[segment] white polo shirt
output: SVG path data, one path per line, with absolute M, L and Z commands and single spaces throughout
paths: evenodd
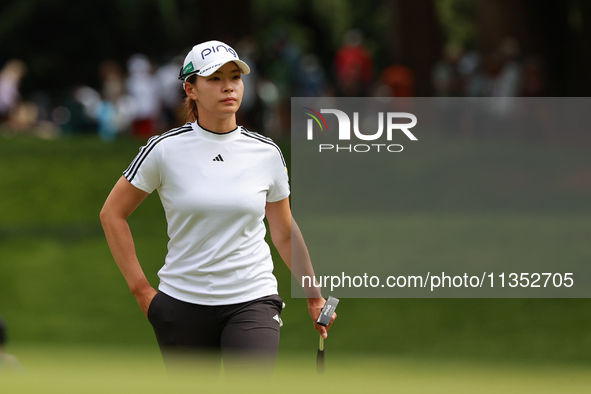
M 221 135 L 204 129 L 195 122 L 151 138 L 123 174 L 132 185 L 148 193 L 157 189 L 166 214 L 169 240 L 168 251 L 163 268 L 158 273 L 160 280 L 159 290 L 179 300 L 202 305 L 226 305 L 244 302 L 268 295 L 277 294 L 277 281 L 272 273 L 273 265 L 269 247 L 265 241 L 266 230 L 263 222 L 266 203 L 279 201 L 289 196 L 287 168 L 280 149 L 269 139 L 240 127 Z

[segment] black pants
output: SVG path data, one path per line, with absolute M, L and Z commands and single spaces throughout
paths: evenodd
M 169 369 L 180 360 L 184 362 L 190 359 L 218 363 L 223 359 L 225 370 L 241 370 L 259 367 L 268 370 L 274 364 L 279 346 L 280 328 L 279 318 L 283 301 L 277 294 L 238 304 L 219 306 L 208 306 L 193 304 L 178 300 L 159 291 L 149 306 L 148 318 L 154 329 L 165 364 Z

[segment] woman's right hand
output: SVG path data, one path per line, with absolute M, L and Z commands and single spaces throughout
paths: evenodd
M 148 317 L 148 311 L 150 304 L 157 293 L 157 292 L 153 287 L 149 286 L 144 290 L 140 292 L 134 294 L 139 305 L 143 313 L 146 318 Z

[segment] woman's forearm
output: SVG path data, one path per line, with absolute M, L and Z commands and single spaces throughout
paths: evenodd
M 131 292 L 136 295 L 151 287 L 141 267 L 136 254 L 134 243 L 130 229 L 126 219 L 112 215 L 101 213 L 101 220 L 108 244 L 114 259 L 125 279 Z
M 152 289 L 144 274 L 137 257 L 134 243 L 127 219 L 132 213 L 149 194 L 133 186 L 122 176 L 118 181 L 109 195 L 100 213 L 100 218 L 110 250 L 131 291 L 136 297 L 147 289 Z
M 125 178 L 121 177 L 109 195 L 100 213 L 100 217 L 109 247 L 116 263 L 124 277 L 130 290 L 135 297 L 143 313 L 147 317 L 149 305 L 156 292 L 149 283 L 139 263 L 136 253 L 134 243 L 127 219 L 146 197 L 147 193 L 131 185 Z
M 282 258 L 302 287 L 306 295 L 309 313 L 314 322 L 315 328 L 323 338 L 327 338 L 327 331 L 334 321 L 336 314 L 333 314 L 331 321 L 327 327 L 316 324 L 317 319 L 325 302 L 322 296 L 320 286 L 317 286 L 317 282 L 307 247 L 302 234 L 297 224 L 293 218 L 289 206 L 289 201 L 287 198 L 281 201 L 272 203 L 268 203 L 266 209 L 272 240 Z
M 322 296 L 320 287 L 315 286 L 317 283 L 308 250 L 300 230 L 293 218 L 291 220 L 291 231 L 288 233 L 283 233 L 283 236 L 276 235 L 273 239 L 275 245 L 280 254 L 302 287 L 306 295 L 309 313 L 315 323 L 326 300 Z M 316 322 L 314 325 L 322 337 L 326 339 L 328 327 L 319 326 Z M 336 313 L 329 325 L 330 326 L 336 317 Z
M 290 269 L 297 280 L 304 289 L 307 298 L 322 298 L 320 288 L 312 285 L 315 283 L 315 275 L 307 247 L 302 234 L 296 222 L 291 217 L 291 231 L 274 235 L 272 231 L 272 236 L 273 242 L 279 253 L 286 264 Z M 310 278 L 308 281 L 304 281 L 303 277 Z M 308 283 L 312 283 L 311 287 Z

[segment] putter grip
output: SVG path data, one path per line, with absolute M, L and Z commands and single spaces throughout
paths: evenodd
M 325 351 L 319 349 L 317 355 L 317 370 L 320 374 L 321 373 L 325 372 Z

